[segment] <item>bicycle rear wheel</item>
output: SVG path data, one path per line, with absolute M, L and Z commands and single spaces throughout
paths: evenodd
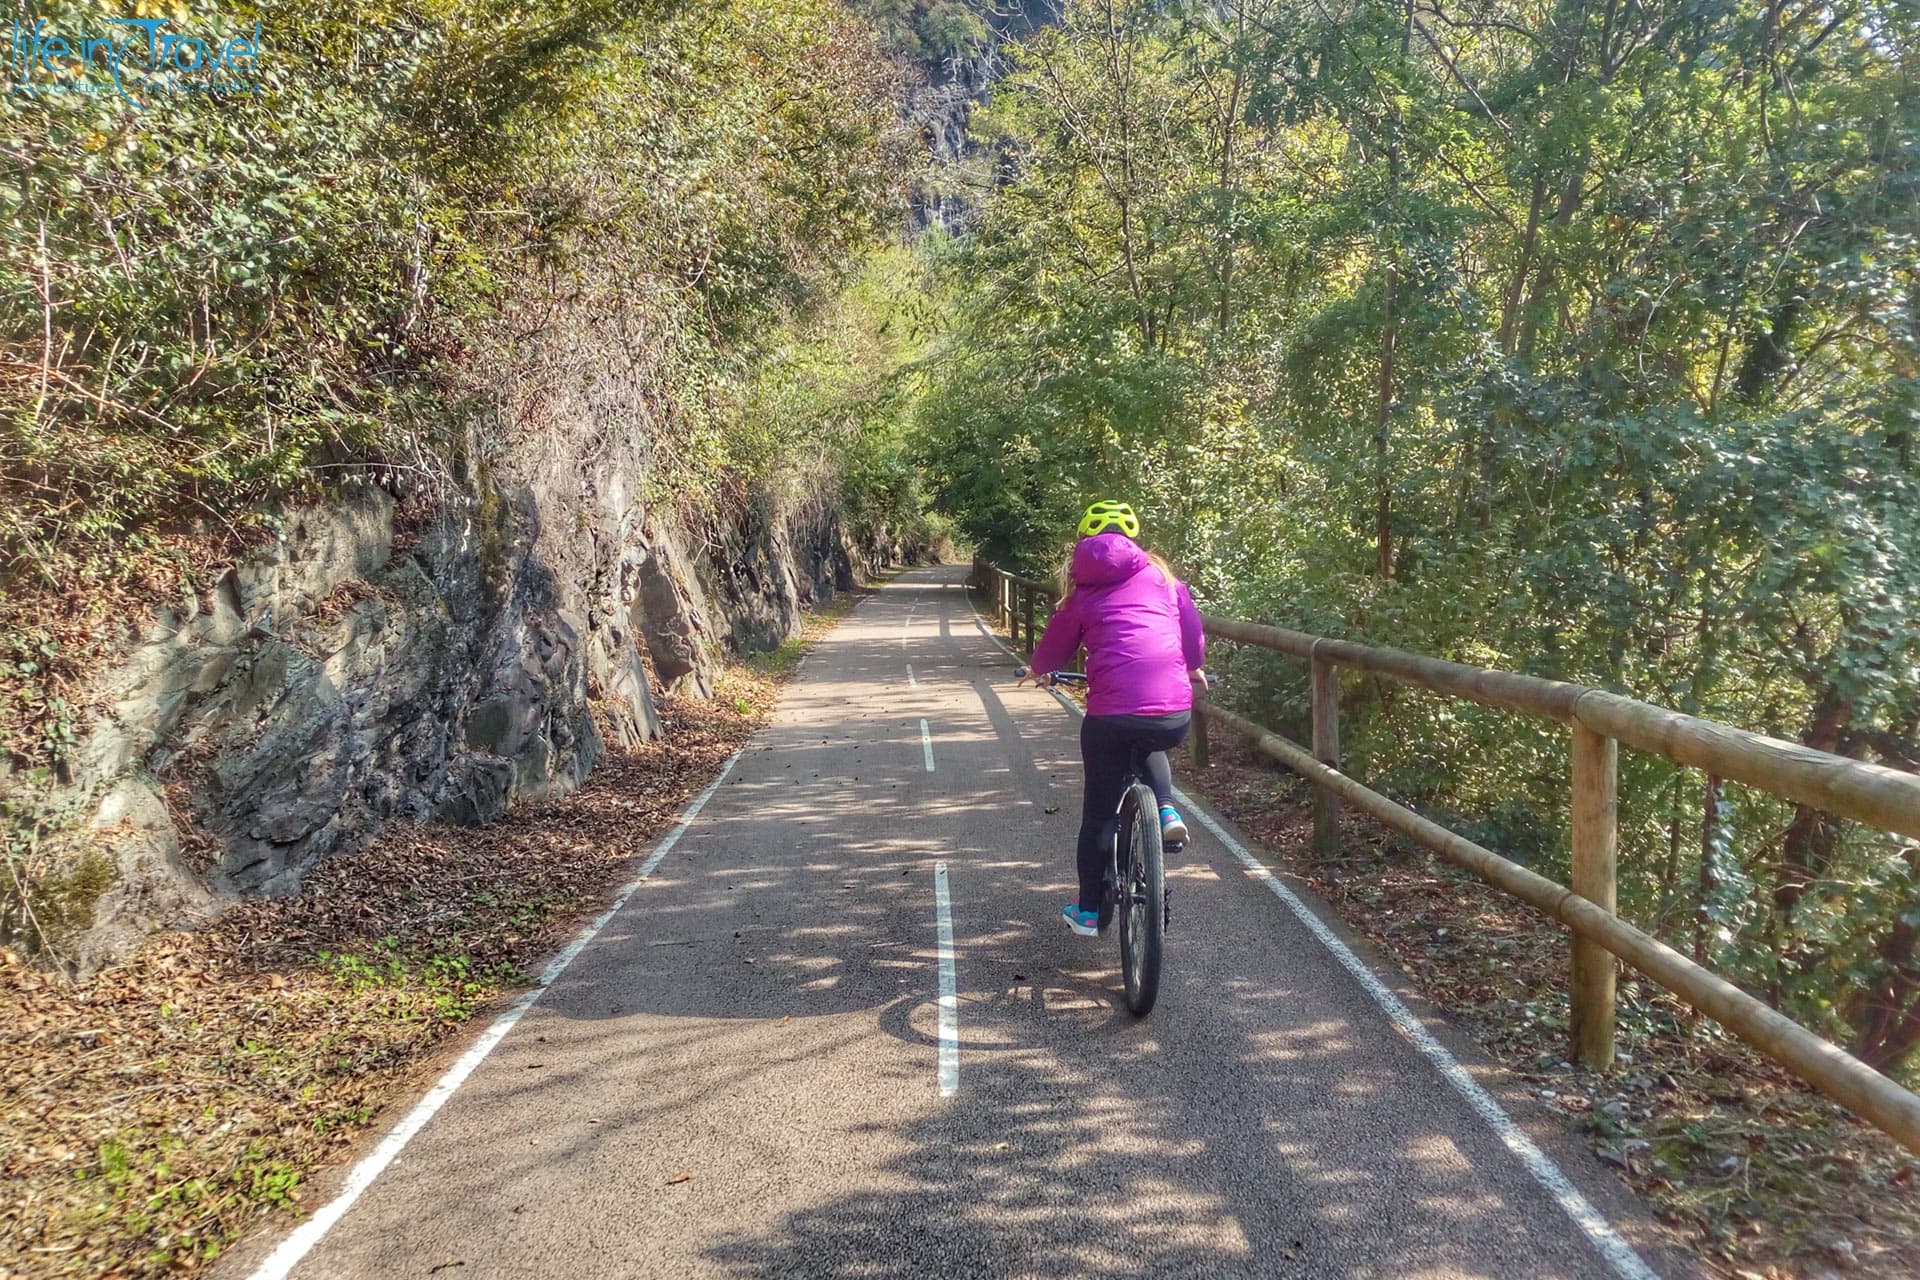
M 1129 789 L 1121 809 L 1119 861 L 1120 883 L 1116 897 L 1121 961 L 1127 1007 L 1137 1017 L 1144 1017 L 1156 1003 L 1161 971 L 1165 905 L 1164 860 L 1156 798 L 1150 787 L 1136 781 Z

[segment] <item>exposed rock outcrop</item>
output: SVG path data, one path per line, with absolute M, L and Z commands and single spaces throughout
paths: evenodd
M 654 689 L 709 697 L 725 652 L 773 648 L 797 630 L 803 605 L 820 602 L 905 553 L 883 536 L 854 540 L 825 504 L 800 516 L 758 499 L 715 533 L 696 539 L 662 513 L 643 513 L 625 485 L 575 478 L 591 503 L 477 485 L 414 525 L 390 493 L 366 481 L 323 503 L 285 513 L 282 534 L 153 619 L 99 684 L 103 695 L 64 785 L 40 804 L 74 816 L 51 838 L 105 864 L 101 888 L 60 950 L 69 966 L 84 971 L 122 956 L 154 929 L 211 913 L 239 895 L 289 892 L 318 860 L 360 844 L 392 817 L 482 824 L 518 800 L 576 788 L 606 749 L 589 701 L 622 746 L 659 734 Z

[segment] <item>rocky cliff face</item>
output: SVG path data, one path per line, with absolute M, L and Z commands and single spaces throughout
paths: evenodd
M 620 745 L 658 735 L 655 689 L 707 696 L 725 652 L 772 648 L 797 630 L 801 610 L 912 552 L 881 537 L 850 538 L 828 503 L 793 510 L 764 497 L 697 536 L 662 513 L 642 511 L 616 458 L 592 475 L 533 475 L 530 483 L 472 485 L 423 520 L 371 481 L 345 490 L 333 501 L 287 513 L 281 536 L 157 615 L 99 684 L 99 707 L 52 807 L 71 816 L 54 840 L 71 864 L 96 866 L 90 925 L 60 948 L 65 962 L 83 971 L 122 956 L 153 930 L 210 913 L 238 895 L 290 892 L 316 861 L 364 842 L 390 817 L 486 823 L 515 801 L 574 789 L 607 747 L 589 704 Z
M 920 60 L 921 81 L 909 95 L 907 113 L 925 139 L 930 156 L 929 177 L 914 198 L 914 215 L 921 226 L 939 226 L 958 235 L 971 229 L 975 220 L 974 194 L 981 183 L 994 181 L 997 157 L 985 155 L 968 129 L 972 112 L 987 101 L 995 83 L 1007 70 L 1006 42 L 1024 39 L 1042 26 L 1059 21 L 1057 0 L 1015 0 L 1012 4 L 974 5 L 987 33 L 984 41 Z

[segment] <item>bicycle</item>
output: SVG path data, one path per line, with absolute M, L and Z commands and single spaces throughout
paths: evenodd
M 1103 936 L 1117 919 L 1126 1007 L 1137 1017 L 1145 1017 L 1156 1003 L 1162 967 L 1163 940 L 1171 921 L 1170 896 L 1164 873 L 1165 848 L 1162 840 L 1158 799 L 1150 784 L 1144 761 L 1146 753 L 1135 747 L 1130 760 L 1133 780 L 1122 793 L 1110 826 L 1109 855 L 1099 916 L 1099 931 Z M 1048 674 L 1048 684 L 1086 684 L 1088 678 L 1082 672 L 1056 671 Z M 1028 673 L 1024 666 L 1017 673 L 1024 678 Z

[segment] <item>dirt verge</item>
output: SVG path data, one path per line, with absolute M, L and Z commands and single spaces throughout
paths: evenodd
M 1477 1041 L 1611 1168 L 1709 1275 L 1737 1280 L 1907 1280 L 1920 1274 L 1920 1160 L 1632 970 L 1622 972 L 1619 990 L 1617 1071 L 1602 1076 L 1568 1061 L 1567 940 L 1562 926 L 1359 814 L 1343 814 L 1343 855 L 1323 860 L 1311 854 L 1311 786 L 1216 730 L 1207 772 L 1177 760 L 1177 778 L 1255 840 L 1271 862 L 1301 877 L 1356 930 L 1402 969 L 1412 987 Z
M 1336 908 L 1346 921 L 1403 969 L 1420 993 L 1461 1025 L 1611 1167 L 1710 1274 L 1744 1280 L 1830 1280 L 1837 1276 L 1902 1278 L 1920 1275 L 1920 1161 L 1649 981 L 1624 971 L 1620 985 L 1618 1070 L 1602 1076 L 1568 1062 L 1567 944 L 1564 930 L 1491 886 L 1360 816 L 1344 815 L 1342 856 L 1322 860 L 1311 855 L 1311 787 L 1215 732 L 1210 770 L 1179 769 L 1183 780 Z
M 633 861 L 759 725 L 800 653 L 869 592 L 847 592 L 807 621 L 801 639 L 726 672 L 711 702 L 662 699 L 663 739 L 607 756 L 574 795 L 521 807 L 480 829 L 394 823 L 367 849 L 323 863 L 293 898 L 242 903 L 206 929 L 155 937 L 126 964 L 71 985 L 0 953 L 0 1278 L 151 1276 L 206 1266 L 245 1231 L 301 1213 L 303 1190 L 316 1171 L 342 1158 L 393 1102 L 410 1099 L 424 1064 L 518 989 L 632 871 Z

